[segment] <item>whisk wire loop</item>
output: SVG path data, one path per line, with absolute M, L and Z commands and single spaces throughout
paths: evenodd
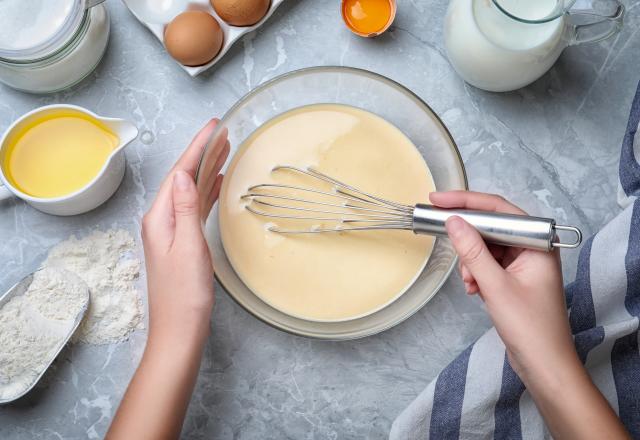
M 338 211 L 317 209 L 283 205 L 264 201 L 254 197 L 253 203 L 276 208 L 281 208 L 285 210 L 301 211 L 311 213 L 345 215 L 344 211 Z M 361 219 L 356 219 L 352 221 L 367 221 L 367 219 L 384 220 L 396 220 L 398 216 L 386 215 L 376 215 L 360 213 L 349 213 L 350 216 L 361 217 Z M 340 218 L 334 218 L 331 220 L 340 221 L 348 221 L 349 219 Z M 294 217 L 292 218 L 309 219 L 306 217 Z M 331 206 L 340 206 L 338 205 L 328 205 Z M 378 213 L 382 211 L 374 211 Z
M 262 217 L 313 222 L 331 222 L 334 226 L 316 225 L 303 229 L 288 229 L 270 225 L 269 231 L 289 234 L 394 229 L 412 230 L 413 221 L 412 217 L 413 207 L 392 201 L 367 193 L 311 168 L 304 169 L 291 166 L 275 166 L 271 172 L 290 171 L 330 184 L 333 188 L 332 192 L 304 186 L 274 183 L 259 184 L 251 186 L 241 199 L 250 201 L 245 207 L 249 211 Z M 277 191 L 290 191 L 306 193 L 310 195 L 324 197 L 321 200 L 294 195 L 282 194 Z M 342 203 L 327 201 L 327 199 L 342 200 Z M 266 209 L 259 209 L 260 205 Z M 337 210 L 329 208 L 342 208 Z
M 309 167 L 305 170 L 297 167 L 289 166 L 275 166 L 272 171 L 275 172 L 281 170 L 289 170 L 307 175 L 332 184 L 340 188 L 345 189 L 353 193 L 358 194 L 374 201 L 376 201 L 385 205 L 396 207 L 404 211 L 408 210 L 411 211 L 413 207 L 402 204 L 376 196 L 358 189 Z M 340 190 L 337 191 L 342 193 Z M 357 198 L 356 196 L 352 196 Z

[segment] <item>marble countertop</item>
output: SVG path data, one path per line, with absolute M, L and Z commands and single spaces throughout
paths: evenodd
M 106 2 L 112 18 L 111 44 L 102 63 L 88 79 L 69 91 L 43 97 L 28 95 L 0 86 L 0 131 L 22 114 L 40 105 L 63 102 L 84 106 L 100 114 L 128 118 L 137 124 L 143 135 L 127 149 L 128 169 L 123 185 L 108 203 L 89 214 L 68 218 L 53 217 L 38 212 L 20 201 L 0 203 L 0 289 L 7 288 L 42 262 L 48 248 L 72 234 L 83 235 L 94 229 L 125 228 L 138 237 L 141 216 L 150 204 L 165 173 L 198 128 L 212 116 L 221 115 L 245 93 L 263 81 L 290 70 L 315 65 L 346 65 L 370 69 L 403 83 L 429 103 L 448 126 L 462 153 L 473 189 L 501 193 L 529 211 L 579 225 L 587 235 L 615 215 L 618 156 L 629 108 L 637 82 L 640 47 L 638 1 L 627 1 L 628 16 L 622 34 L 600 44 L 568 48 L 550 72 L 532 85 L 514 93 L 490 94 L 465 85 L 448 64 L 443 51 L 442 22 L 447 2 L 432 0 L 401 0 L 393 29 L 375 41 L 356 37 L 343 26 L 336 0 L 288 0 L 260 30 L 240 40 L 217 66 L 198 78 L 190 78 L 169 57 L 153 36 L 116 0 Z M 349 342 L 323 342 L 294 337 L 266 326 L 237 306 L 219 286 L 211 336 L 183 432 L 187 439 L 306 439 L 385 438 L 395 416 L 435 377 L 439 370 L 491 325 L 478 299 L 466 296 L 457 273 L 425 308 L 403 324 L 376 336 Z M 109 346 L 76 345 L 66 349 L 33 393 L 13 404 L 0 407 L 0 439 L 70 439 L 102 438 L 141 354 L 146 334 L 142 330 L 123 343 Z M 577 252 L 565 252 L 565 277 L 571 280 Z

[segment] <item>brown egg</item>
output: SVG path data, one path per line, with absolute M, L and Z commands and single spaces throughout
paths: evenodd
M 197 66 L 205 64 L 213 59 L 221 49 L 223 41 L 223 32 L 217 20 L 207 12 L 201 11 L 186 11 L 175 17 L 166 27 L 164 37 L 165 46 L 170 55 L 180 63 L 187 66 Z
M 226 22 L 231 25 L 238 26 L 250 26 L 261 20 L 266 14 L 270 5 L 270 0 L 210 0 L 212 6 L 218 15 Z

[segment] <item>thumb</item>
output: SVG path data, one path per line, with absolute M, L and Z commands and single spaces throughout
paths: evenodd
M 485 243 L 478 231 L 464 220 L 457 216 L 452 216 L 446 222 L 446 226 L 447 232 L 456 252 L 460 258 L 461 262 L 471 273 L 481 290 L 486 295 L 488 291 L 495 290 L 491 288 L 501 281 L 505 276 L 504 270 L 494 258 Z
M 195 183 L 193 179 L 189 174 L 182 170 L 177 170 L 174 175 L 172 192 L 173 194 L 173 205 L 175 216 L 175 229 L 176 227 L 175 237 L 193 236 L 194 233 L 201 234 L 202 228 L 200 214 L 200 209 L 199 198 Z

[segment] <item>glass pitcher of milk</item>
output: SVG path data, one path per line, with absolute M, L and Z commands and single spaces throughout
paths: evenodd
M 623 24 L 624 6 L 617 0 L 451 0 L 446 16 L 444 30 L 445 46 L 450 62 L 461 77 L 471 85 L 489 91 L 511 91 L 527 85 L 542 76 L 555 62 L 565 47 L 584 43 L 601 41 L 619 32 Z

